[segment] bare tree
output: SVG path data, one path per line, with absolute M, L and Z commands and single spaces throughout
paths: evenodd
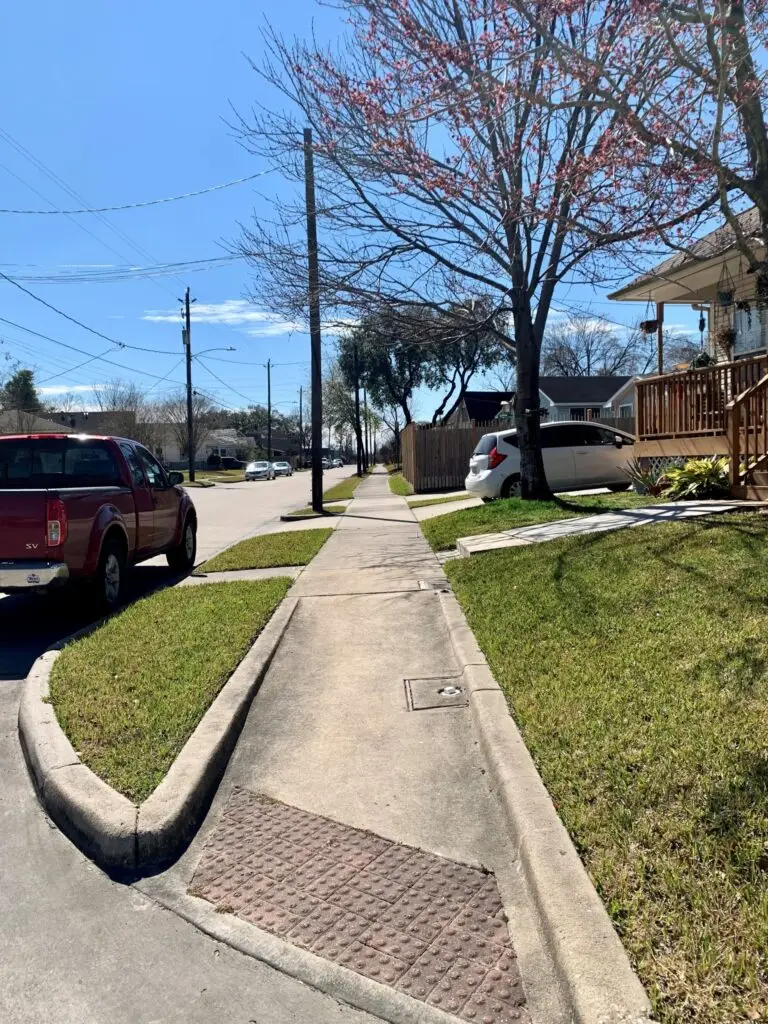
M 636 373 L 645 361 L 644 357 L 647 346 L 642 335 L 637 331 L 621 332 L 619 328 L 601 319 L 584 315 L 570 314 L 566 320 L 556 322 L 547 329 L 542 348 L 542 370 L 545 375 L 556 376 L 610 376 Z
M 157 446 L 159 435 L 159 422 L 157 406 L 147 401 L 141 387 L 133 382 L 117 378 L 105 384 L 95 387 L 93 393 L 100 411 L 114 413 L 110 429 L 115 434 L 131 438 L 151 449 Z
M 186 457 L 188 450 L 188 435 L 186 391 L 182 390 L 170 397 L 160 406 L 160 414 L 164 423 L 168 425 L 182 455 Z M 216 408 L 214 402 L 204 394 L 194 391 L 193 396 L 193 414 L 192 421 L 194 450 L 199 458 L 210 435 Z

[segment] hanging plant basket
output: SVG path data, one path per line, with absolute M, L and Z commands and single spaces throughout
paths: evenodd
M 728 308 L 733 305 L 735 286 L 734 281 L 728 269 L 726 260 L 724 260 L 718 282 L 717 293 L 717 302 L 720 308 Z
M 737 333 L 735 328 L 729 325 L 724 325 L 718 329 L 715 340 L 718 345 L 725 351 L 730 354 L 736 340 Z
M 751 303 L 747 300 L 741 300 L 736 303 L 736 308 L 738 311 L 746 313 L 748 325 L 751 329 L 752 323 L 752 310 Z
M 655 334 L 658 328 L 658 319 L 649 319 L 640 322 L 639 329 L 646 334 Z

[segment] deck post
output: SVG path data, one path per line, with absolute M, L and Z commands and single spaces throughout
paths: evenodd
M 663 326 L 664 302 L 656 302 L 657 333 L 658 374 L 661 375 L 664 373 L 663 345 Z
M 741 409 L 740 403 L 736 400 L 730 409 L 729 420 L 730 474 L 730 483 L 732 489 L 740 483 L 740 443 Z

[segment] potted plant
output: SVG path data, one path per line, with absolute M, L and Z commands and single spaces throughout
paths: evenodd
M 640 322 L 639 327 L 640 330 L 647 334 L 654 334 L 658 328 L 658 319 L 649 319 Z
M 735 343 L 737 334 L 736 329 L 729 324 L 724 324 L 718 330 L 715 339 L 717 344 L 730 355 L 732 349 Z

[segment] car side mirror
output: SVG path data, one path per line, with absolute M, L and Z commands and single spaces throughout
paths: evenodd
M 616 435 L 614 439 L 614 441 L 616 448 L 622 448 L 624 443 L 623 438 L 617 435 Z
M 176 486 L 184 484 L 184 477 L 183 473 L 177 471 L 173 471 L 168 474 L 169 482 L 171 486 Z

